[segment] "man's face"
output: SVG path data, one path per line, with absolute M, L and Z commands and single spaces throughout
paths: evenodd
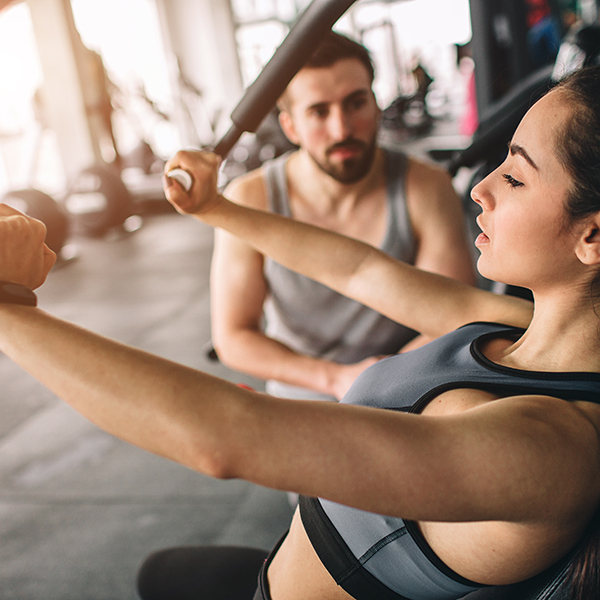
M 305 150 L 320 169 L 341 183 L 353 183 L 363 178 L 371 167 L 375 153 L 377 129 L 380 112 L 374 97 L 368 72 L 358 59 L 342 59 L 328 68 L 302 68 L 287 87 L 287 109 L 280 114 L 281 125 L 288 138 Z

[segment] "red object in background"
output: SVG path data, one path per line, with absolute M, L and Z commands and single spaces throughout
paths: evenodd
M 528 28 L 532 27 L 543 19 L 551 15 L 551 11 L 549 6 L 547 0 L 527 0 L 528 11 L 527 16 L 527 22 Z
M 476 95 L 475 78 L 474 70 L 472 70 L 467 77 L 467 89 L 465 109 L 459 124 L 460 134 L 466 136 L 472 136 L 477 129 L 479 124 L 478 117 L 478 111 Z

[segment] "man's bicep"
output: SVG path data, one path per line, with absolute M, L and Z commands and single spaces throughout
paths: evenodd
M 409 210 L 418 246 L 415 264 L 419 268 L 454 278 L 470 284 L 475 282 L 473 259 L 468 243 L 464 216 L 460 199 L 453 188 L 450 178 L 446 173 L 425 165 L 417 164 L 413 169 L 413 177 L 409 191 Z
M 434 220 L 431 220 L 429 231 L 424 231 L 419 243 L 415 264 L 418 268 L 450 277 L 469 284 L 475 284 L 475 273 L 472 255 L 465 240 L 461 236 L 459 227 L 453 228 L 449 221 L 440 222 L 438 227 L 434 228 Z
M 260 325 L 264 300 L 266 296 L 267 286 L 263 272 L 263 256 L 242 242 L 222 231 L 217 231 L 215 235 L 215 246 L 211 270 L 211 306 L 213 337 L 218 338 L 223 335 L 231 334 L 232 331 L 245 328 L 257 329 Z
M 228 185 L 224 191 L 224 196 L 239 204 L 260 210 L 268 210 L 267 193 L 262 169 L 258 169 L 235 179 Z
M 211 272 L 211 303 L 213 338 L 221 338 L 241 329 L 259 329 L 262 318 L 263 305 L 267 290 L 267 285 L 263 272 L 264 256 L 245 243 L 222 230 L 216 230 Z M 267 207 L 266 191 L 261 170 L 257 170 L 233 180 L 225 190 L 225 195 L 236 203 L 265 211 Z

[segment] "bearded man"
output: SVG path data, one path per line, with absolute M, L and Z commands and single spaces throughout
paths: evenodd
M 474 272 L 466 236 L 461 204 L 446 171 L 409 157 L 401 151 L 382 148 L 377 142 L 380 113 L 372 88 L 375 71 L 368 52 L 362 45 L 332 31 L 290 83 L 278 103 L 283 133 L 300 148 L 264 164 L 261 168 L 234 180 L 225 192 L 230 199 L 253 208 L 272 211 L 370 243 L 397 258 L 422 268 L 473 284 Z M 212 342 L 223 364 L 266 381 L 267 392 L 278 397 L 339 400 L 360 372 L 382 357 L 424 343 L 423 337 L 371 310 L 277 264 L 238 239 L 217 230 L 211 275 Z

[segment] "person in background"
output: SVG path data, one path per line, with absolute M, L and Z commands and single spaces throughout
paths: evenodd
M 527 41 L 530 57 L 535 68 L 545 65 L 553 63 L 558 53 L 562 38 L 561 26 L 557 21 L 552 13 L 548 0 L 526 0 L 527 10 Z
M 377 142 L 379 111 L 372 89 L 374 69 L 365 47 L 332 31 L 290 83 L 279 102 L 281 126 L 285 134 L 299 149 L 264 164 L 262 168 L 234 180 L 226 190 L 228 197 L 242 205 L 270 211 L 334 231 L 373 244 L 398 259 L 422 268 L 473 284 L 474 272 L 459 200 L 445 171 L 410 157 L 400 151 L 381 148 Z M 241 240 L 217 230 L 211 278 L 212 342 L 223 364 L 267 381 L 267 392 L 282 397 L 339 400 L 362 370 L 382 357 L 422 343 L 415 332 L 307 278 L 290 271 Z

